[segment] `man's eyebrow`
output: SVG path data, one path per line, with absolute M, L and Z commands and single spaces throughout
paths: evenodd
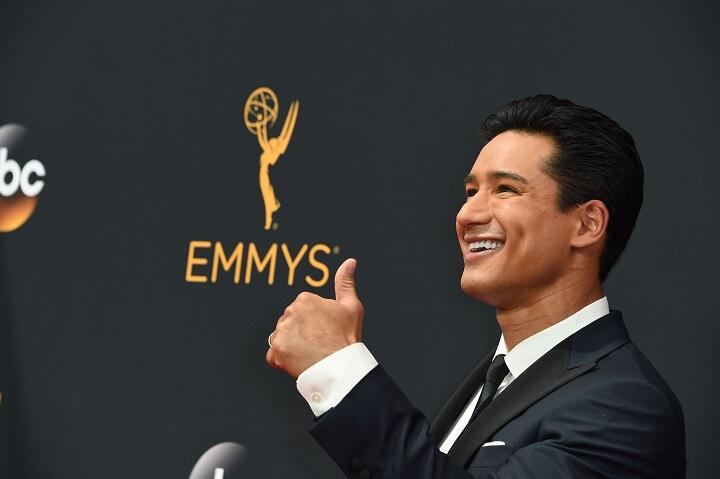
M 525 184 L 529 183 L 527 179 L 520 175 L 511 171 L 505 170 L 495 170 L 488 172 L 488 177 L 498 179 L 509 179 L 518 181 Z
M 509 179 L 518 181 L 525 184 L 530 183 L 527 179 L 520 175 L 511 171 L 505 170 L 493 170 L 487 173 L 487 177 L 495 179 Z M 468 174 L 464 179 L 463 185 L 475 182 L 475 178 L 473 174 Z

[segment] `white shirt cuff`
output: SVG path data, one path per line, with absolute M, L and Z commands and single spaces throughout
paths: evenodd
M 339 403 L 378 363 L 374 357 L 363 343 L 358 342 L 350 345 L 324 358 L 300 374 L 296 381 L 297 389 L 308 403 L 315 416 L 320 416 Z

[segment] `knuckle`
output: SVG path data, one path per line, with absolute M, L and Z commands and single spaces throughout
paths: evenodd
M 282 355 L 278 354 L 278 351 L 275 350 L 275 344 L 273 347 L 269 349 L 268 353 L 266 355 L 266 361 L 271 367 L 276 368 L 282 368 Z
M 318 296 L 308 291 L 304 291 L 300 293 L 299 293 L 297 297 L 297 300 L 301 302 L 305 303 L 317 297 Z

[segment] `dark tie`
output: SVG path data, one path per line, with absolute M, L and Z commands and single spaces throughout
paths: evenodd
M 472 423 L 475 419 L 485 408 L 492 400 L 499 386 L 505 377 L 510 372 L 505 362 L 505 355 L 500 354 L 495 357 L 487 371 L 480 396 L 469 422 Z

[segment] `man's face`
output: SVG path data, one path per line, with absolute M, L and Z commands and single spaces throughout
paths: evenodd
M 548 136 L 512 131 L 507 131 L 497 136 L 482 149 L 467 178 L 465 188 L 467 199 L 456 216 L 456 229 L 465 265 L 460 286 L 466 293 L 487 303 L 502 308 L 513 308 L 541 299 L 564 285 L 562 280 L 570 268 L 571 239 L 576 223 L 575 216 L 560 212 L 557 205 L 558 184 L 542 170 L 543 162 L 554 153 L 555 144 Z

